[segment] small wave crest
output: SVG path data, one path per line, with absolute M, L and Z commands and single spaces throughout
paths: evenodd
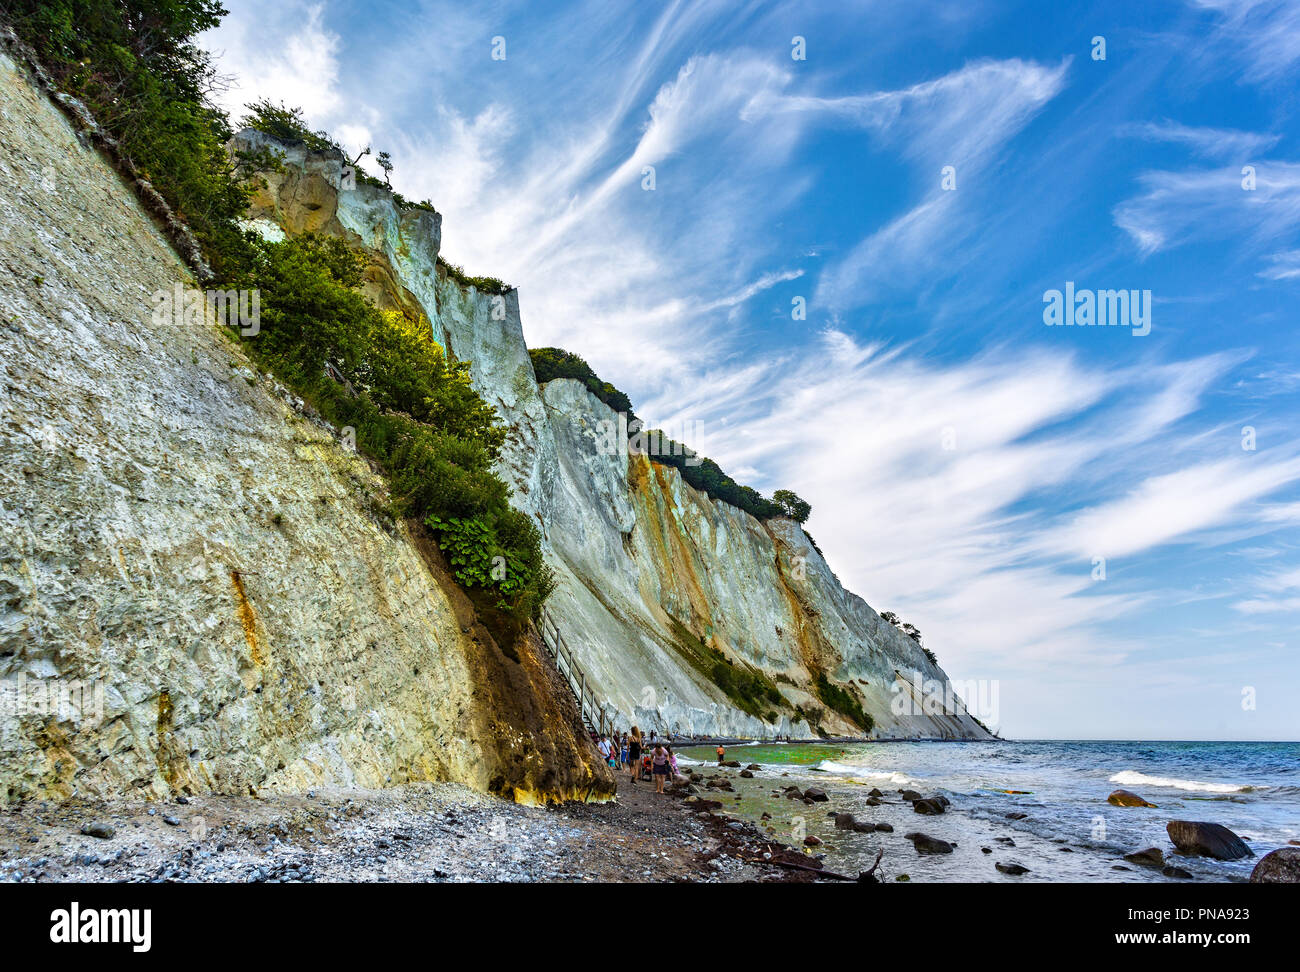
M 1110 782 L 1134 786 L 1160 787 L 1192 791 L 1215 793 L 1245 793 L 1254 791 L 1258 788 L 1248 785 L 1214 783 L 1148 775 L 1137 771 L 1125 770 L 1110 777 Z
M 878 782 L 883 781 L 902 785 L 913 782 L 911 778 L 899 772 L 873 770 L 868 767 L 845 764 L 829 760 L 823 760 L 814 768 L 820 771 L 853 778 L 862 781 Z

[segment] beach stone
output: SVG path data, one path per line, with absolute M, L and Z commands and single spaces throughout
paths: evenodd
M 1166 829 L 1176 848 L 1183 854 L 1202 855 L 1221 860 L 1235 860 L 1254 855 L 1253 851 L 1234 833 L 1222 825 L 1206 822 L 1173 820 L 1168 822 Z
M 877 832 L 886 832 L 890 833 L 894 832 L 894 828 L 889 823 L 878 823 L 874 825 Z
M 1194 876 L 1189 872 L 1182 868 L 1171 865 L 1162 868 L 1162 874 L 1167 877 L 1176 878 L 1182 880 L 1194 880 Z
M 721 801 L 714 800 L 697 797 L 689 797 L 683 802 L 693 810 L 699 812 L 720 810 L 722 806 Z
M 823 789 L 815 787 L 811 787 L 804 791 L 803 796 L 805 800 L 816 802 L 827 802 L 829 798 Z
M 870 822 L 858 821 L 852 813 L 847 812 L 833 813 L 836 829 L 865 833 L 876 831 L 876 826 Z
M 754 778 L 753 772 L 747 769 L 740 771 L 739 776 L 742 778 Z
M 992 849 L 989 847 L 981 847 L 981 852 L 985 854 L 992 854 Z
M 952 853 L 954 845 L 946 841 L 918 832 L 905 834 L 905 838 L 911 841 L 917 853 L 923 855 Z
M 720 761 L 718 765 L 723 767 L 734 768 L 739 768 L 741 764 L 735 760 L 729 760 L 725 761 Z
M 752 771 L 760 770 L 761 766 L 755 763 L 750 763 L 745 769 Z
M 803 799 L 803 792 L 797 787 L 791 786 L 784 791 L 784 794 L 787 799 Z
M 814 835 L 810 835 L 804 838 L 803 843 L 806 846 L 813 847 L 822 845 L 823 841 Z
M 1300 883 L 1300 847 L 1286 846 L 1268 853 L 1256 864 L 1249 879 L 1251 883 Z
M 995 862 L 995 868 L 1001 872 L 1010 875 L 1019 875 L 1029 873 L 1029 869 L 1025 866 L 1015 861 L 1007 862 Z
M 913 801 L 913 812 L 924 815 L 939 815 L 945 812 L 945 805 L 937 800 L 933 799 L 920 799 Z
M 1022 812 L 1010 812 L 1005 815 L 1007 819 L 1016 820 L 1025 819 L 1029 814 Z
M 899 792 L 903 800 L 908 802 L 923 799 L 923 795 L 917 791 L 908 789 L 900 789 Z
M 882 805 L 882 801 L 873 797 L 869 797 L 864 801 L 867 806 L 876 807 Z
M 1133 792 L 1123 789 L 1116 789 L 1107 798 L 1107 802 L 1112 805 L 1122 807 L 1144 807 L 1155 808 L 1156 806 Z
M 1155 847 L 1151 847 L 1146 849 L 1124 855 L 1124 861 L 1145 866 L 1160 867 L 1164 866 L 1164 855 L 1162 849 Z
M 875 787 L 874 787 L 868 792 L 868 796 L 870 797 L 879 799 L 885 797 L 882 791 Z
M 102 839 L 108 839 L 113 837 L 115 833 L 115 828 L 106 822 L 98 821 L 85 823 L 80 829 L 80 833 L 86 836 L 90 836 Z

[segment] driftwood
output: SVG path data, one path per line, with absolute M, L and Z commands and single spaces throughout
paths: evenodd
M 835 880 L 859 883 L 877 883 L 878 879 L 873 875 L 881 862 L 883 855 L 883 848 L 878 853 L 875 862 L 870 869 L 859 874 L 856 878 L 851 876 L 808 865 L 776 859 L 769 859 L 748 857 L 742 859 L 752 863 L 763 865 L 773 865 L 799 871 L 808 872 L 820 877 Z

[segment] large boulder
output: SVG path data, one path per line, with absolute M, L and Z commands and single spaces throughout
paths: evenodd
M 1255 855 L 1253 851 L 1235 834 L 1227 828 L 1215 823 L 1174 820 L 1167 823 L 1167 832 L 1178 851 L 1185 854 L 1206 856 L 1221 860 L 1235 860 Z
M 821 802 L 827 802 L 829 798 L 825 791 L 816 787 L 810 787 L 804 791 L 803 796 L 806 801 Z
M 1300 847 L 1285 846 L 1266 854 L 1255 866 L 1250 877 L 1250 883 L 1300 883 Z
M 1123 789 L 1116 789 L 1106 798 L 1109 804 L 1120 807 L 1142 807 L 1155 808 L 1156 806 L 1133 792 Z
M 916 813 L 926 815 L 939 815 L 945 812 L 946 802 L 939 799 L 921 799 L 913 801 L 913 808 Z

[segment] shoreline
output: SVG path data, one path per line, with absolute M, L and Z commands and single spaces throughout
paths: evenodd
M 917 738 L 901 737 L 837 737 L 776 740 L 758 739 L 743 737 L 705 737 L 671 740 L 655 740 L 678 749 L 708 746 L 736 747 L 790 745 L 827 745 L 885 743 L 981 743 L 1014 741 L 998 736 L 993 736 L 987 739 L 954 738 L 950 739 L 934 737 Z
M 412 783 L 376 791 L 327 786 L 304 793 L 253 797 L 205 794 L 152 803 L 138 800 L 33 801 L 0 809 L 0 883 L 350 883 L 397 882 L 801 883 L 818 879 L 821 863 L 746 822 L 719 813 L 707 802 L 686 803 L 694 788 L 678 785 L 660 797 L 648 781 L 633 785 L 621 774 L 616 801 L 528 807 L 450 783 Z M 99 830 L 103 837 L 83 832 L 83 827 Z

